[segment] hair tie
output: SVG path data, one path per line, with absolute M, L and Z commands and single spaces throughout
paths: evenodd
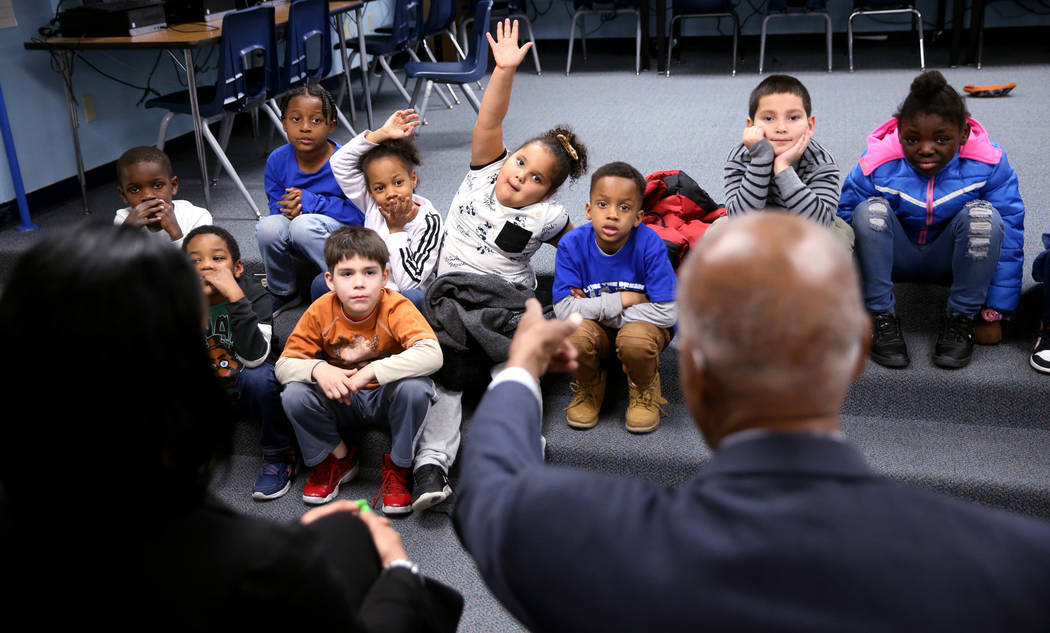
M 562 134 L 557 134 L 556 137 L 561 144 L 565 150 L 573 160 L 578 161 L 579 159 L 578 155 L 575 149 L 571 144 L 567 137 Z

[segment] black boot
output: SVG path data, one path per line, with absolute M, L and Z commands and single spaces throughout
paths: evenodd
M 873 315 L 873 333 L 870 354 L 872 359 L 879 364 L 889 368 L 905 368 L 910 362 L 905 342 L 900 327 L 900 322 L 896 315 L 888 312 L 881 312 Z
M 974 329 L 972 316 L 956 315 L 946 315 L 941 331 L 936 342 L 933 358 L 933 363 L 941 367 L 952 369 L 965 367 L 971 361 L 974 343 Z

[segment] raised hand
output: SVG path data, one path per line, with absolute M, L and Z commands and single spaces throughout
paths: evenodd
M 420 125 L 419 115 L 412 109 L 395 111 L 378 130 L 366 135 L 366 140 L 375 143 L 380 143 L 386 140 L 406 138 L 411 136 L 415 127 Z
M 517 20 L 512 21 L 508 18 L 501 22 L 497 22 L 496 39 L 492 37 L 491 33 L 486 33 L 491 49 L 494 60 L 498 68 L 515 69 L 523 60 L 525 55 L 532 46 L 532 41 L 518 47 L 518 24 Z

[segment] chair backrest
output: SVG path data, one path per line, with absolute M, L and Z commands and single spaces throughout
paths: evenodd
M 479 67 L 483 69 L 481 75 L 483 75 L 488 66 L 489 46 L 487 35 L 489 28 L 489 22 L 494 4 L 494 0 L 478 0 L 475 9 L 475 19 L 473 23 L 474 35 L 474 40 L 467 57 L 467 65 L 476 69 Z
M 332 41 L 329 20 L 329 3 L 325 0 L 295 0 L 290 7 L 287 27 L 285 60 L 280 73 L 279 92 L 284 92 L 291 87 L 310 80 L 321 80 L 329 75 L 332 64 Z M 312 68 L 311 61 L 315 64 Z
M 274 6 L 257 6 L 252 8 L 225 14 L 222 24 L 222 36 L 217 93 L 222 93 L 224 108 L 231 110 L 242 109 L 247 101 L 265 98 L 276 91 L 279 71 L 276 42 Z
M 423 0 L 395 0 L 395 8 L 393 22 L 391 26 L 390 40 L 400 46 L 417 41 L 419 37 L 419 33 L 423 25 Z
M 456 21 L 457 4 L 456 0 L 431 0 L 430 4 L 430 8 L 425 21 L 421 29 L 421 37 L 426 38 L 439 33 L 449 28 Z

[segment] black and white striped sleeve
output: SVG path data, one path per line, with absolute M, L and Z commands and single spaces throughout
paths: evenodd
M 775 182 L 784 206 L 787 210 L 826 226 L 831 226 L 837 210 L 840 191 L 840 177 L 839 170 L 830 154 L 812 140 L 798 163 L 792 168 L 785 169 L 775 176 Z
M 390 267 L 392 280 L 401 291 L 420 287 L 432 274 L 437 264 L 441 239 L 442 224 L 440 216 L 428 202 L 419 212 L 421 216 L 406 226 L 404 232 L 391 234 L 388 238 L 388 246 L 390 250 Z
M 766 207 L 773 169 L 774 153 L 772 146 L 767 140 L 761 139 L 750 150 L 742 143 L 730 153 L 724 172 L 725 207 L 729 216 L 738 215 L 749 211 Z

